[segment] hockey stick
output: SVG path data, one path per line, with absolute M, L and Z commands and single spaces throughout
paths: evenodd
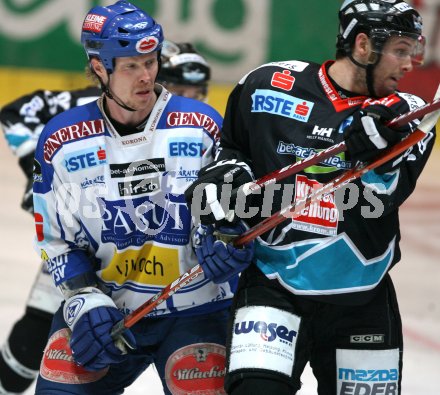
M 324 194 L 332 192 L 366 173 L 366 172 L 379 166 L 403 152 L 424 138 L 429 131 L 434 127 L 440 115 L 440 111 L 426 115 L 416 130 L 400 142 L 382 153 L 378 158 L 369 164 L 363 164 L 346 172 L 341 176 L 336 178 L 310 194 L 305 198 L 287 207 L 267 218 L 232 241 L 235 247 L 237 247 L 247 243 L 262 234 L 271 229 L 289 217 L 293 217 L 299 215 L 302 210 L 307 207 L 316 199 Z M 203 273 L 201 266 L 197 264 L 136 309 L 122 320 L 115 324 L 110 335 L 115 339 L 119 338 L 124 331 L 132 326 L 156 307 L 183 287 L 191 282 Z M 440 95 L 440 85 L 436 95 Z
M 360 177 L 369 171 L 376 168 L 394 158 L 422 140 L 435 125 L 440 116 L 440 109 L 427 115 L 419 125 L 416 130 L 401 141 L 383 152 L 371 163 L 362 163 L 356 167 L 347 171 L 309 194 L 304 198 L 292 204 L 272 215 L 248 230 L 238 237 L 233 242 L 234 246 L 240 246 L 247 243 L 273 228 L 288 218 L 294 218 L 300 215 L 305 208 L 309 207 L 312 202 L 322 196 L 333 192 Z
M 183 287 L 191 282 L 203 273 L 203 270 L 199 263 L 164 288 L 158 293 L 144 303 L 113 326 L 111 333 L 112 338 L 116 340 L 121 337 L 121 335 L 124 331 L 132 326 L 150 312 L 157 306 L 163 302 Z
M 236 196 L 241 188 L 245 197 L 261 189 L 270 184 L 274 183 L 299 172 L 310 166 L 314 165 L 337 154 L 344 152 L 347 148 L 345 142 L 343 141 L 324 150 L 315 153 L 299 161 L 280 169 L 274 171 L 264 176 L 253 182 L 244 185 L 231 191 L 231 196 Z M 387 122 L 386 125 L 391 128 L 398 128 L 416 119 L 424 116 L 429 113 L 433 112 L 440 109 L 440 98 L 437 98 L 431 102 L 399 116 Z

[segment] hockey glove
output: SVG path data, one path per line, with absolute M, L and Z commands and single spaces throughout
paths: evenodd
M 254 181 L 253 175 L 251 170 L 245 162 L 239 162 L 235 159 L 214 162 L 204 167 L 199 171 L 198 178 L 185 192 L 185 197 L 192 214 L 196 219 L 196 223 L 200 222 L 205 225 L 213 224 L 224 219 L 230 222 L 235 222 L 239 219 L 235 216 L 234 210 L 236 202 L 236 196 L 231 196 L 230 191 L 241 186 L 246 183 Z M 229 190 L 224 187 L 229 184 Z
M 362 162 L 371 160 L 379 154 L 382 150 L 399 142 L 406 134 L 385 126 L 385 122 L 394 118 L 397 114 L 389 108 L 383 105 L 371 105 L 357 112 L 353 115 L 353 122 L 344 131 L 344 137 L 348 152 L 353 162 L 361 161 Z
M 63 311 L 65 320 L 72 332 L 70 342 L 70 346 L 72 350 L 72 355 L 76 363 L 91 371 L 96 371 L 101 370 L 111 364 L 115 364 L 123 362 L 126 358 L 126 353 L 125 344 L 129 344 L 130 348 L 135 348 L 135 339 L 130 330 L 126 330 L 123 334 L 123 342 L 120 338 L 116 343 L 110 334 L 113 327 L 119 321 L 124 318 L 123 314 L 117 309 L 115 304 L 112 299 L 104 294 L 96 288 L 88 288 L 86 293 L 77 294 L 66 300 Z
M 24 210 L 32 214 L 34 213 L 33 200 L 33 180 L 32 178 L 28 179 L 28 180 L 26 185 L 24 194 L 22 198 L 21 207 Z
M 236 248 L 231 244 L 227 243 L 216 236 L 214 232 L 216 229 L 211 225 L 200 225 L 194 235 L 193 240 L 194 247 L 199 263 L 204 271 L 205 277 L 217 284 L 225 282 L 248 267 L 252 262 L 254 246 L 252 241 L 240 248 Z M 237 236 L 245 231 L 245 226 L 240 223 L 232 227 L 218 227 L 217 232 L 224 235 Z
M 392 173 L 394 172 L 400 167 L 401 163 L 405 161 L 405 159 L 409 154 L 411 150 L 412 149 L 410 149 L 405 152 L 393 158 L 387 162 L 378 167 L 374 169 L 374 172 L 380 175 L 383 175 L 387 173 Z

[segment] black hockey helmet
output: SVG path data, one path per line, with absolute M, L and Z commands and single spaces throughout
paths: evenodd
M 415 39 L 417 44 L 411 57 L 414 63 L 420 63 L 423 61 L 424 45 L 425 41 L 422 35 L 422 19 L 419 13 L 407 3 L 402 0 L 345 0 L 342 5 L 339 12 L 339 33 L 337 39 L 337 50 L 347 56 L 351 55 L 352 48 L 357 34 L 364 33 L 371 39 L 374 51 L 380 54 L 387 39 L 394 35 L 411 37 Z
M 167 88 L 172 91 L 179 86 L 185 86 L 200 87 L 201 97 L 197 97 L 202 100 L 206 98 L 211 71 L 207 62 L 196 50 L 191 43 L 178 43 L 167 40 L 164 40 L 161 55 L 162 64 L 157 78 L 157 82 L 163 85 Z
M 425 40 L 422 34 L 422 19 L 419 13 L 403 0 L 344 0 L 339 12 L 339 32 L 337 40 L 337 56 L 347 56 L 356 65 L 366 70 L 366 82 L 368 90 L 371 96 L 377 96 L 374 87 L 374 70 L 382 56 L 385 44 L 390 37 L 397 36 L 409 37 L 414 40 L 414 46 L 409 53 L 394 54 L 405 59 L 408 55 L 413 64 L 423 64 Z M 363 64 L 354 59 L 352 51 L 356 36 L 360 33 L 365 33 L 370 39 L 372 46 L 372 51 L 377 55 L 369 60 L 367 64 Z

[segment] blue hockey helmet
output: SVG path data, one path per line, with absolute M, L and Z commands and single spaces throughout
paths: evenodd
M 82 27 L 81 40 L 89 59 L 92 57 L 96 57 L 101 60 L 108 73 L 112 73 L 114 66 L 114 58 L 136 56 L 157 51 L 159 61 L 160 59 L 160 53 L 163 41 L 163 34 L 162 27 L 150 16 L 142 10 L 127 1 L 117 1 L 115 4 L 107 6 L 97 6 L 92 8 L 85 17 Z

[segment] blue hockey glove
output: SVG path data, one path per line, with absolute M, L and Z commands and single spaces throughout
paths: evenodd
M 236 248 L 231 244 L 217 238 L 214 232 L 216 231 L 224 235 L 238 236 L 245 231 L 245 227 L 240 223 L 232 227 L 226 227 L 222 226 L 217 229 L 210 225 L 200 225 L 194 235 L 193 240 L 196 255 L 206 277 L 215 283 L 221 283 L 225 282 L 245 269 L 251 264 L 253 256 L 253 241 L 243 246 L 243 248 Z
M 353 162 L 360 161 L 369 161 L 378 155 L 382 150 L 395 144 L 408 134 L 385 126 L 385 122 L 390 120 L 399 115 L 388 107 L 381 105 L 372 105 L 356 112 L 353 116 L 353 121 L 344 131 L 344 137 L 348 152 Z
M 133 335 L 129 329 L 123 333 L 124 341 L 119 340 L 115 341 L 110 335 L 113 327 L 119 321 L 124 318 L 123 314 L 117 309 L 112 299 L 104 294 L 96 288 L 90 288 L 87 293 L 78 294 L 66 300 L 63 311 L 65 320 L 72 332 L 70 342 L 73 357 L 75 361 L 86 369 L 92 371 L 102 370 L 109 365 L 123 362 L 126 358 L 126 353 L 125 344 L 129 344 L 131 349 L 135 347 L 135 340 Z
M 205 225 L 213 224 L 224 219 L 234 223 L 238 221 L 234 211 L 237 196 L 226 193 L 222 197 L 222 192 L 225 185 L 229 185 L 230 190 L 237 188 L 249 182 L 252 182 L 254 178 L 250 167 L 244 162 L 240 162 L 235 159 L 214 162 L 202 168 L 198 174 L 198 179 L 191 184 L 185 192 L 185 197 L 192 214 L 196 219 L 196 223 L 200 222 Z

